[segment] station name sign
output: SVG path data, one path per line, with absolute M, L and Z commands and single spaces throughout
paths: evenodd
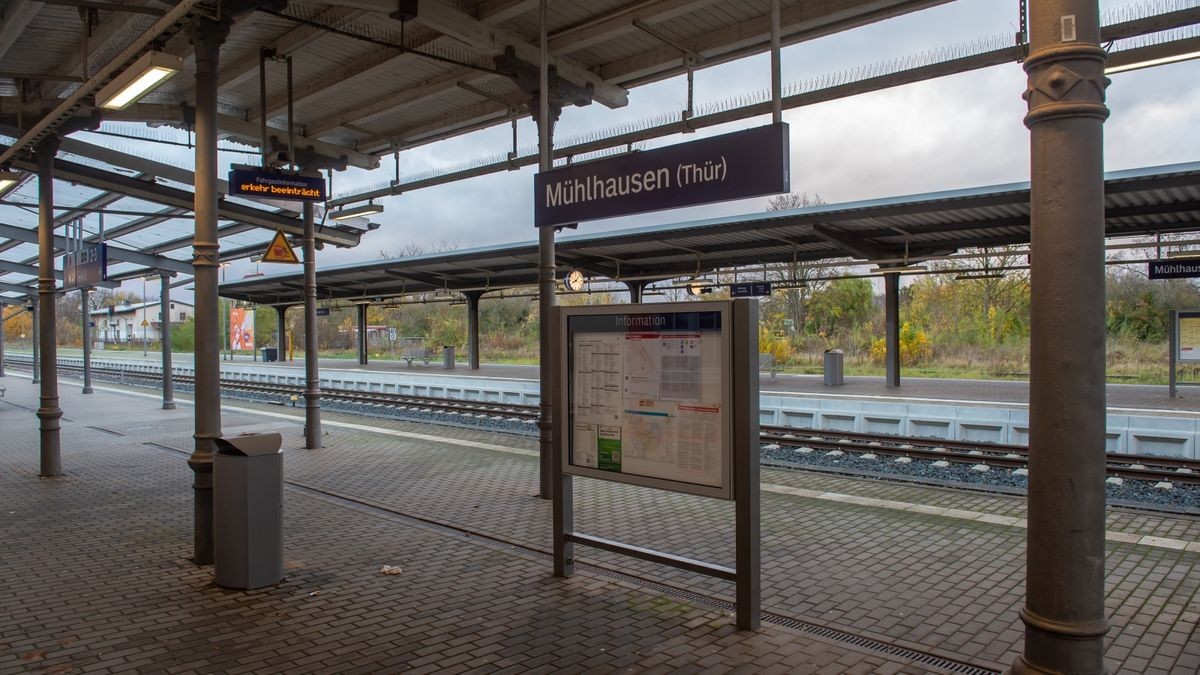
M 1200 277 L 1200 259 L 1176 259 L 1174 260 L 1154 260 L 1149 262 L 1149 279 L 1164 279 L 1193 278 Z
M 544 227 L 788 192 L 790 188 L 788 125 L 780 123 L 646 151 L 642 151 L 561 167 L 535 176 L 535 226 Z
M 279 200 L 322 202 L 326 200 L 326 180 L 321 176 L 274 172 L 254 167 L 233 167 L 228 176 L 229 194 L 255 198 L 263 198 Z
M 95 286 L 107 279 L 106 267 L 107 263 L 107 244 L 103 243 L 84 244 L 79 250 L 63 254 L 63 275 L 64 281 L 63 290 Z

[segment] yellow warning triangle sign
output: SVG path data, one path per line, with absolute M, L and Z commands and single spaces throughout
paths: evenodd
M 277 230 L 275 235 L 268 247 L 262 258 L 262 262 L 296 264 L 300 264 L 300 261 L 292 248 L 288 243 L 282 230 Z

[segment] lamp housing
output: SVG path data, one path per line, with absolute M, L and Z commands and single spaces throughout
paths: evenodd
M 376 205 L 371 202 L 354 207 L 340 209 L 330 214 L 329 218 L 336 221 L 345 220 L 356 217 L 373 215 L 384 212 L 384 205 Z
M 111 110 L 123 110 L 136 102 L 182 70 L 183 62 L 180 57 L 160 51 L 148 51 L 95 94 L 96 107 Z

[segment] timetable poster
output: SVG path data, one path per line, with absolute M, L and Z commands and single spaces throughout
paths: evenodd
M 1178 318 L 1179 352 L 1178 357 L 1180 361 L 1200 361 L 1200 314 L 1188 313 L 1181 313 Z
M 571 465 L 714 487 L 721 487 L 730 444 L 727 429 L 728 406 L 722 374 L 724 346 L 720 312 L 688 312 L 680 313 L 570 317 L 580 326 L 570 332 L 572 369 L 570 388 L 571 437 L 569 449 Z

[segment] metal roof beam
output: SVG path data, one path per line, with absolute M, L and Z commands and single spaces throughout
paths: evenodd
M 326 32 L 312 26 L 299 25 L 281 36 L 264 47 L 275 51 L 280 56 L 297 51 L 325 36 Z M 255 53 L 220 69 L 218 76 L 218 88 L 234 87 L 258 75 L 259 55 Z M 327 9 L 316 16 L 313 20 L 322 23 L 336 23 L 357 18 L 363 12 L 349 8 L 333 6 Z M 258 115 L 253 115 L 249 119 L 256 120 Z M 257 13 L 247 16 L 263 16 Z
M 32 297 L 37 295 L 38 291 L 37 286 L 30 286 L 20 285 L 4 282 L 0 282 L 0 292 L 7 292 L 24 294 Z
M 517 57 L 529 63 L 538 63 L 540 59 L 540 49 L 512 31 L 483 23 L 466 13 L 435 0 L 421 0 L 416 21 L 439 32 L 492 55 L 501 55 L 509 45 L 513 48 Z M 610 108 L 622 107 L 628 104 L 628 93 L 624 88 L 610 84 L 580 63 L 564 56 L 553 56 L 559 76 L 582 86 L 591 86 L 596 100 Z
M 347 124 L 357 125 L 402 107 L 415 105 L 432 99 L 447 91 L 455 88 L 459 85 L 479 80 L 489 76 L 476 71 L 467 69 L 459 69 L 450 73 L 430 79 L 420 85 L 390 94 L 366 104 L 315 120 L 305 126 L 305 131 L 312 137 L 319 137 Z M 325 85 L 324 80 L 315 84 Z
M 179 106 L 139 103 L 120 111 L 105 111 L 103 118 L 107 121 L 158 122 L 180 127 L 184 124 L 183 109 Z M 347 164 L 370 170 L 379 167 L 381 161 L 378 157 L 341 146 L 302 135 L 295 136 L 297 150 L 307 147 L 322 155 L 343 159 Z M 261 147 L 261 129 L 258 121 L 250 121 L 226 114 L 218 114 L 217 121 L 219 130 L 234 140 L 255 147 Z M 286 144 L 286 131 L 268 125 L 269 141 L 272 137 L 279 143 Z
M 779 16 L 785 46 L 876 22 L 910 12 L 945 3 L 951 0 L 877 0 L 865 3 L 860 0 L 828 0 L 818 3 L 806 2 L 783 8 Z M 769 46 L 770 17 L 765 13 L 752 19 L 717 30 L 683 42 L 683 46 L 704 58 L 727 58 L 747 51 L 754 52 L 764 51 Z M 677 48 L 663 46 L 601 66 L 600 73 L 604 79 L 623 83 L 650 81 L 671 75 L 667 68 L 678 68 L 680 60 Z
M 127 196 L 178 208 L 190 210 L 194 207 L 194 198 L 191 192 L 152 183 L 55 158 L 54 169 L 56 178 L 74 181 L 98 189 L 121 193 Z M 303 225 L 297 219 L 223 200 L 218 203 L 218 218 L 242 222 L 269 229 L 281 229 L 289 234 L 303 236 Z M 325 228 L 316 235 L 318 240 L 341 246 L 356 246 L 360 240 L 360 233 Z M 26 171 L 36 171 L 35 163 L 27 159 L 17 159 L 12 164 Z
M 550 36 L 550 51 L 556 54 L 567 54 L 587 48 L 639 30 L 638 24 L 648 25 L 678 17 L 712 4 L 717 0 L 658 0 L 650 2 L 635 2 L 628 6 L 615 10 L 607 15 L 591 19 L 581 24 L 555 33 Z
M 5 296 L 0 296 L 0 305 L 13 305 L 22 306 L 26 304 L 28 298 L 13 298 Z M 7 318 L 11 318 L 17 314 L 12 314 Z
M 855 236 L 849 236 L 833 227 L 827 225 L 813 224 L 811 228 L 812 233 L 820 239 L 838 246 L 848 253 L 855 257 L 867 260 L 878 260 L 891 258 L 894 254 L 871 243 L 863 237 Z
M 29 0 L 13 0 L 0 15 L 0 58 L 3 58 L 39 11 L 43 7 L 43 3 Z
M 108 259 L 116 261 L 127 262 L 152 268 L 188 274 L 193 274 L 193 269 L 190 263 L 123 248 L 109 244 L 108 249 Z M 34 244 L 38 244 L 38 231 L 7 224 L 0 223 L 0 237 L 4 237 Z M 57 250 L 67 251 L 67 238 L 56 235 L 54 239 L 54 245 Z
M 0 270 L 28 275 L 36 277 L 40 274 L 38 267 L 29 264 L 0 259 Z M 56 280 L 62 280 L 63 276 L 61 271 L 55 270 L 53 274 Z
M 159 254 L 193 245 L 194 235 L 188 235 L 167 242 L 142 249 L 148 253 Z M 233 223 L 219 226 L 217 231 L 218 237 L 236 234 L 257 229 L 253 226 L 242 223 Z M 234 252 L 222 250 L 220 254 L 222 260 L 230 258 Z M 256 246 L 264 251 L 270 240 Z

